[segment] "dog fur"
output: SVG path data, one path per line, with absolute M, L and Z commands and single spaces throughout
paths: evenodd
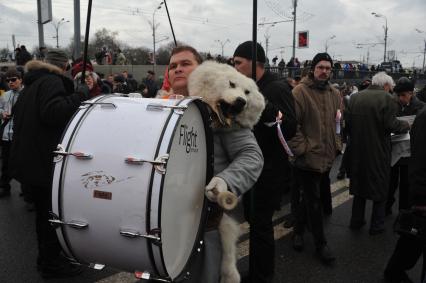
M 233 121 L 243 127 L 252 128 L 258 121 L 265 106 L 264 96 L 258 90 L 256 83 L 251 79 L 241 74 L 229 65 L 217 63 L 213 61 L 206 61 L 191 73 L 188 85 L 189 94 L 202 97 L 205 102 L 210 106 L 219 122 L 224 126 L 230 127 Z M 226 103 L 232 106 L 237 99 L 242 99 L 246 102 L 243 111 L 233 117 L 227 116 L 225 118 L 220 108 L 220 103 Z
M 190 96 L 199 96 L 212 108 L 213 127 L 235 127 L 252 128 L 258 121 L 265 106 L 264 96 L 258 91 L 256 83 L 251 79 L 241 74 L 231 66 L 210 61 L 206 61 L 194 70 L 191 74 L 188 83 L 188 88 Z M 237 260 L 237 242 L 240 235 L 240 230 L 239 225 L 228 213 L 224 213 L 219 225 L 219 232 L 222 244 L 221 283 L 236 283 L 240 282 L 240 275 L 236 266 Z M 229 109 L 231 111 L 223 111 Z

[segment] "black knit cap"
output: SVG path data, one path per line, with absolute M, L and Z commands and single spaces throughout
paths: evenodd
M 401 77 L 397 82 L 394 88 L 394 92 L 399 93 L 400 93 L 408 91 L 414 91 L 414 84 L 409 78 L 405 77 Z
M 324 52 L 325 53 L 320 53 L 316 54 L 312 61 L 311 68 L 313 70 L 317 64 L 321 61 L 326 61 L 330 62 L 332 67 L 333 67 L 333 63 L 332 59 L 329 54 Z
M 234 57 L 238 56 L 249 60 L 252 60 L 252 41 L 247 41 L 245 42 L 240 44 L 236 49 L 233 56 Z M 265 52 L 262 46 L 258 43 L 257 44 L 257 62 L 264 63 L 266 62 L 266 59 Z

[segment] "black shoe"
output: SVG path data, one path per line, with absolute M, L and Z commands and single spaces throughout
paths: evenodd
M 346 173 L 344 172 L 340 172 L 338 173 L 336 178 L 339 180 L 341 180 L 345 179 L 346 175 Z
M 293 249 L 297 251 L 302 251 L 304 247 L 304 240 L 302 235 L 295 233 L 293 236 L 292 240 L 293 242 Z
M 11 192 L 10 194 L 10 188 L 11 187 L 7 188 L 2 187 L 1 189 L 0 187 L 0 198 L 6 197 L 10 196 Z
M 351 220 L 350 227 L 349 225 L 350 229 L 355 230 L 360 230 L 366 223 L 365 219 L 364 221 L 360 222 L 352 222 Z
M 61 257 L 58 260 L 54 261 L 53 260 L 48 263 L 41 263 L 41 261 L 37 260 L 37 269 L 40 273 L 42 277 L 46 279 L 53 278 L 61 278 L 72 277 L 80 274 L 83 270 L 80 265 L 73 264 L 65 259 Z
M 327 245 L 324 245 L 324 246 L 317 248 L 316 253 L 319 259 L 325 264 L 330 264 L 334 262 L 336 258 L 331 251 Z
M 385 228 L 383 227 L 381 228 L 373 228 L 375 229 L 370 228 L 369 233 L 372 236 L 381 234 L 385 232 Z
M 290 219 L 286 221 L 283 225 L 283 227 L 288 229 L 294 226 L 296 221 L 295 220 L 294 218 L 290 218 Z

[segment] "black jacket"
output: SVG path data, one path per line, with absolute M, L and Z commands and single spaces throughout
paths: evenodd
M 411 138 L 410 140 L 411 146 L 411 155 L 409 167 L 410 193 L 413 205 L 426 205 L 426 146 L 426 108 L 424 108 L 417 116 L 412 126 L 410 134 Z
M 396 95 L 395 99 L 397 100 L 398 108 L 397 116 L 399 117 L 404 116 L 408 116 L 415 115 L 424 107 L 425 103 L 420 100 L 415 96 L 412 97 L 410 102 L 409 105 L 405 106 L 402 105 L 399 101 L 398 97 Z
M 10 162 L 12 176 L 22 183 L 34 186 L 43 187 L 51 187 L 53 175 L 53 151 L 56 150 L 62 134 L 68 122 L 80 104 L 82 100 L 87 99 L 85 95 L 78 93 L 74 93 L 74 88 L 73 81 L 63 76 L 60 69 L 50 64 L 44 63 L 40 61 L 32 61 L 27 64 L 28 72 L 24 78 L 24 88 L 13 110 L 14 116 L 14 132 Z
M 278 79 L 276 75 L 266 71 L 257 84 L 260 91 L 265 98 L 266 105 L 259 121 L 254 128 L 254 134 L 261 149 L 264 157 L 264 167 L 260 179 L 283 178 L 288 172 L 288 157 L 278 137 L 276 126 L 268 127 L 265 123 L 274 122 L 279 110 L 283 115 L 283 121 L 281 125 L 281 129 L 287 142 L 295 135 L 296 129 L 296 118 L 294 104 L 294 99 L 291 92 L 291 88 L 287 82 Z

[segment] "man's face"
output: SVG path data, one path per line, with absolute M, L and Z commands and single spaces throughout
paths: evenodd
M 196 60 L 194 55 L 189 51 L 183 51 L 173 55 L 170 60 L 169 69 L 169 80 L 171 87 L 175 90 L 183 89 L 187 90 L 188 78 L 189 76 L 195 69 L 199 64 Z
M 252 77 L 252 61 L 242 57 L 236 56 L 234 58 L 234 66 L 237 71 L 244 75 L 248 77 Z
M 331 70 L 331 63 L 328 61 L 323 60 L 318 63 L 317 64 L 314 69 L 314 78 L 319 81 L 325 81 L 329 79 L 330 78 Z
M 123 73 L 122 71 L 122 74 L 126 80 L 128 78 L 128 74 L 125 70 Z
M 413 95 L 413 92 L 409 91 L 405 91 L 405 92 L 398 93 L 398 97 L 401 104 L 404 105 L 408 105 L 410 102 Z
M 7 77 L 6 80 L 6 81 L 8 84 L 9 88 L 13 90 L 17 90 L 21 88 L 22 83 L 22 79 L 19 78 L 15 76 L 11 77 Z

